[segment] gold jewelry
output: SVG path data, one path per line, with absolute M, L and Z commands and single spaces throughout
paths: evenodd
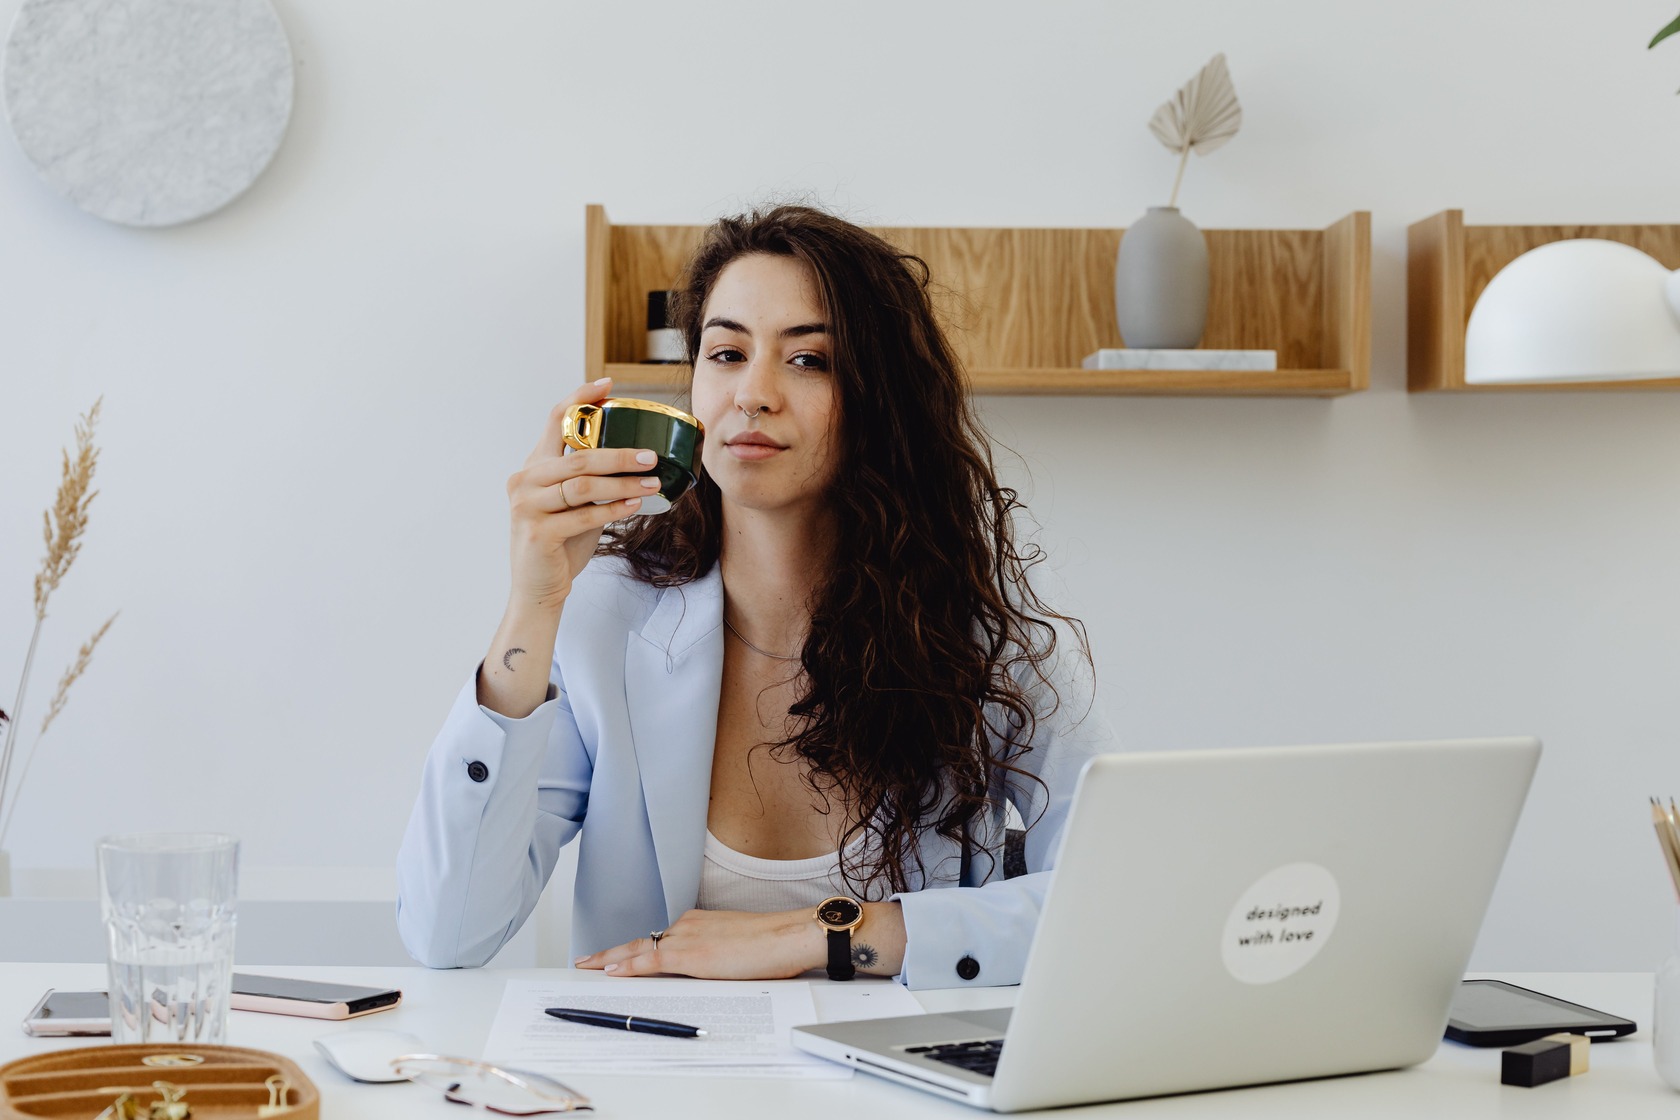
M 737 629 L 729 621 L 726 614 L 723 619 L 725 626 L 730 632 L 750 649 L 767 658 L 783 661 L 801 661 L 801 656 L 797 654 L 793 655 L 780 655 L 761 648 L 750 641 Z
M 189 1120 L 192 1114 L 190 1106 L 183 1100 L 186 1090 L 172 1083 L 160 1080 L 153 1082 L 152 1088 L 161 1098 L 144 1106 L 134 1094 L 145 1090 L 123 1090 L 118 1098 L 97 1115 L 94 1120 Z
M 561 482 L 558 486 L 558 492 L 563 504 L 564 510 L 570 510 L 574 507 L 565 493 L 564 488 L 565 482 L 570 480 L 568 479 Z
M 159 1093 L 161 1100 L 151 1103 L 149 1120 L 187 1120 L 191 1115 L 190 1106 L 183 1100 L 186 1090 L 166 1081 L 154 1081 L 153 1088 Z
M 192 1106 L 185 1102 L 186 1090 L 171 1081 L 152 1081 L 151 1086 L 159 1098 L 148 1105 L 143 1105 L 134 1093 L 144 1093 L 143 1088 L 124 1088 L 118 1085 L 95 1089 L 96 1093 L 122 1093 L 93 1120 L 190 1120 L 193 1114 Z
M 115 1101 L 96 1116 L 94 1120 L 141 1120 L 142 1116 L 140 1103 L 129 1092 L 123 1092 Z
M 292 1089 L 283 1075 L 276 1074 L 266 1079 L 264 1083 L 269 1092 L 269 1103 L 257 1107 L 257 1117 L 262 1118 L 279 1116 L 289 1110 L 286 1101 Z

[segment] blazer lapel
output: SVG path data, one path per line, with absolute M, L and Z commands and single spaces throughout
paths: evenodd
M 664 589 L 645 625 L 627 641 L 625 687 L 633 741 L 669 922 L 693 907 L 698 897 L 723 659 L 721 575 L 716 566 L 706 577 L 686 585 Z

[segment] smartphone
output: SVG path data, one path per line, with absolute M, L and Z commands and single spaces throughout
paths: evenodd
M 1555 1033 L 1583 1034 L 1596 1040 L 1630 1034 L 1638 1028 L 1636 1022 L 1498 980 L 1463 980 L 1451 1004 L 1445 1038 L 1473 1046 L 1488 1047 L 1511 1047 Z
M 111 1032 L 109 998 L 104 991 L 58 991 L 49 989 L 24 1020 L 23 1027 L 26 1034 L 37 1037 L 108 1036 Z
M 235 1009 L 338 1020 L 361 1016 L 396 1007 L 402 1000 L 401 990 L 269 977 L 233 973 L 230 1006 Z

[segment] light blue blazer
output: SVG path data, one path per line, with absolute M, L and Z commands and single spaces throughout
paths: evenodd
M 476 703 L 476 674 L 461 690 L 428 755 L 419 796 L 398 855 L 398 925 L 413 957 L 431 967 L 482 966 L 516 932 L 535 905 L 565 843 L 580 839 L 571 935 L 574 955 L 605 949 L 665 927 L 697 905 L 723 659 L 723 591 L 719 571 L 681 587 L 657 589 L 631 577 L 621 561 L 597 557 L 575 581 L 560 622 L 547 700 L 524 719 L 508 719 Z M 915 989 L 1019 983 L 1080 768 L 1091 755 L 1112 748 L 1112 734 L 1095 703 L 1089 668 L 1064 640 L 1052 679 L 1062 702 L 1040 722 L 1033 746 L 1020 763 L 1045 783 L 1017 781 L 996 787 L 1029 823 L 1025 854 L 1029 874 L 1003 878 L 1004 809 L 973 825 L 974 855 L 962 880 L 960 844 L 929 833 L 919 845 L 922 870 L 899 895 L 909 940 L 900 981 Z M 1034 694 L 1042 713 L 1049 697 Z

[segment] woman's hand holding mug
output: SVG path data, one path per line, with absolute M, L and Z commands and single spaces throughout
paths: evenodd
M 593 555 L 605 525 L 639 511 L 644 497 L 659 493 L 660 479 L 645 473 L 654 469 L 659 459 L 652 449 L 605 447 L 568 450 L 564 437 L 567 413 L 576 405 L 595 404 L 605 399 L 610 388 L 610 378 L 582 386 L 552 410 L 542 436 L 521 469 L 510 477 L 507 484 L 511 515 L 512 601 L 529 609 L 558 611 L 574 579 Z
M 640 510 L 644 496 L 659 493 L 660 479 L 646 474 L 658 461 L 652 449 L 604 447 L 568 451 L 562 432 L 570 409 L 603 401 L 611 386 L 607 378 L 581 387 L 553 409 L 537 446 L 507 484 L 511 516 L 511 589 L 506 611 L 477 677 L 477 702 L 509 718 L 523 719 L 546 700 L 549 667 L 564 602 L 574 579 L 592 557 L 605 525 Z

